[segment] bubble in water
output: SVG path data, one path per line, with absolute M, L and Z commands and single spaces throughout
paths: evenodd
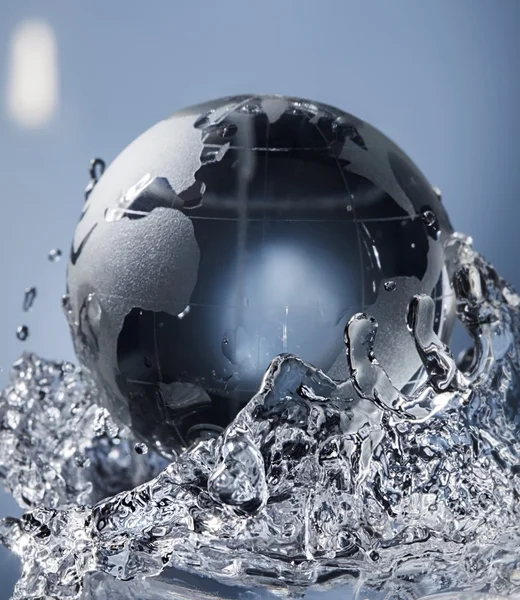
M 62 251 L 58 248 L 55 248 L 49 251 L 48 257 L 49 261 L 54 262 L 55 262 L 59 261 L 62 255 Z
M 146 455 L 148 452 L 148 446 L 143 443 L 139 442 L 134 445 L 134 449 L 137 454 L 142 455 Z
M 395 291 L 397 287 L 397 285 L 395 281 L 391 280 L 384 282 L 384 287 L 386 291 Z
M 28 338 L 29 334 L 29 330 L 28 326 L 24 325 L 20 325 L 17 329 L 16 331 L 16 335 L 17 337 L 20 341 L 24 341 Z
M 25 312 L 29 311 L 32 307 L 37 295 L 37 291 L 36 287 L 32 286 L 25 289 L 24 296 L 23 305 L 23 309 Z

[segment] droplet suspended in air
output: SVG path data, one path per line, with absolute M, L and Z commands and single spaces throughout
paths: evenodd
M 16 333 L 17 338 L 21 341 L 25 341 L 28 338 L 29 334 L 29 329 L 26 325 L 22 325 L 17 328 Z
M 54 262 L 55 262 L 59 261 L 62 255 L 62 251 L 58 248 L 55 248 L 49 251 L 48 257 L 49 261 Z
M 385 281 L 384 286 L 385 290 L 390 292 L 395 290 L 397 286 L 396 282 L 392 280 L 390 280 L 386 282 Z
M 23 305 L 23 309 L 25 312 L 29 311 L 32 307 L 36 297 L 37 291 L 36 287 L 32 286 L 25 289 L 24 296 Z

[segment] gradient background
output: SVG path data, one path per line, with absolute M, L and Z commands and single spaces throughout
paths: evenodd
M 322 0 L 265 0 L 256 3 L 245 0 L 189 0 L 54 2 L 24 0 L 0 5 L 0 277 L 0 384 L 6 384 L 10 364 L 27 348 L 49 358 L 74 359 L 61 307 L 66 261 L 48 262 L 47 251 L 57 246 L 67 253 L 75 223 L 81 211 L 89 158 L 99 156 L 110 162 L 126 144 L 149 126 L 178 108 L 213 97 L 246 92 L 290 94 L 337 105 L 375 125 L 401 146 L 443 193 L 443 199 L 456 229 L 472 235 L 477 247 L 513 285 L 520 286 L 520 262 L 518 257 L 520 100 L 520 0 Z M 8 103 L 12 66 L 12 39 L 21 23 L 29 18 L 46 21 L 57 45 L 58 101 L 49 118 L 34 128 L 16 119 Z M 9 598 L 18 571 L 17 561 L 0 548 L 0 600 Z M 23 289 L 34 284 L 39 292 L 32 312 L 22 313 Z M 12 500 L 0 491 L 0 517 L 19 512 Z M 16 326 L 27 323 L 31 335 L 24 344 L 15 338 Z

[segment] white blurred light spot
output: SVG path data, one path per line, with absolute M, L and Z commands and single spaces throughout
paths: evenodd
M 12 35 L 8 80 L 7 85 L 7 111 L 10 118 L 22 126 L 29 128 L 36 128 L 45 124 L 52 116 L 58 104 L 58 68 L 56 38 L 53 30 L 45 21 L 33 20 L 19 23 Z

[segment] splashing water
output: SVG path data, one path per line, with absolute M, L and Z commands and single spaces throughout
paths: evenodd
M 433 332 L 434 306 L 429 297 L 417 297 L 411 302 L 408 323 L 427 372 L 427 381 L 408 397 L 395 389 L 372 351 L 378 323 L 363 313 L 352 317 L 344 334 L 351 379 L 336 382 L 292 354 L 273 359 L 259 391 L 219 439 L 201 441 L 168 465 L 153 452 L 139 452 L 130 432 L 118 429 L 104 410 L 95 405 L 96 391 L 86 372 L 69 364 L 49 362 L 27 353 L 14 366 L 11 384 L 0 396 L 0 476 L 19 503 L 31 510 L 20 519 L 5 519 L 0 526 L 0 540 L 21 557 L 23 569 L 13 599 L 45 598 L 143 597 L 139 582 L 173 568 L 208 576 L 222 583 L 269 587 L 278 593 L 297 594 L 314 585 L 325 587 L 354 583 L 373 597 L 412 598 L 455 590 L 504 594 L 520 593 L 520 410 L 518 380 L 520 373 L 520 298 L 471 247 L 469 239 L 456 234 L 447 246 L 448 266 L 457 298 L 458 317 L 474 338 L 474 347 L 466 352 L 459 365 Z
M 23 308 L 24 312 L 28 312 L 32 307 L 36 298 L 37 294 L 37 287 L 32 286 L 25 289 L 23 303 Z
M 62 251 L 58 248 L 54 248 L 49 251 L 48 256 L 48 260 L 51 262 L 56 262 L 60 260 L 62 255 Z
M 16 336 L 18 340 L 23 341 L 27 340 L 29 336 L 29 328 L 25 325 L 21 325 L 17 327 L 16 332 Z

